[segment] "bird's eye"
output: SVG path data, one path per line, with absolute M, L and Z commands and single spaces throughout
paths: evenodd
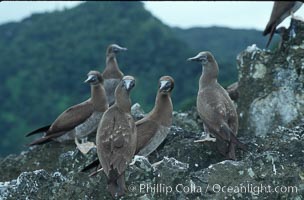
M 200 58 L 200 59 L 203 63 L 207 63 L 208 61 L 207 56 L 206 55 L 202 55 Z

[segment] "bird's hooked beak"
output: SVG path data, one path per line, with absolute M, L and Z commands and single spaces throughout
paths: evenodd
M 94 82 L 96 78 L 95 77 L 94 75 L 89 75 L 88 78 L 83 82 L 86 83 L 90 83 Z
M 130 79 L 126 79 L 125 81 L 124 79 L 124 86 L 128 92 L 129 91 L 135 86 L 135 81 Z

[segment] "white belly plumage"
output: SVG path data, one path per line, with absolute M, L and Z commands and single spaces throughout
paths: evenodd
M 77 138 L 82 139 L 80 138 L 85 137 L 87 136 L 93 132 L 97 130 L 98 125 L 102 117 L 103 113 L 104 112 L 94 112 L 85 122 L 79 125 L 75 128 L 76 132 L 76 134 Z
M 162 126 L 161 125 L 159 129 L 154 136 L 145 147 L 138 152 L 137 155 L 143 156 L 147 156 L 157 149 L 160 144 L 164 141 L 170 131 L 170 128 L 168 127 Z

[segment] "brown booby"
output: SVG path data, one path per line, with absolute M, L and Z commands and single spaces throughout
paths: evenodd
M 116 58 L 116 54 L 122 51 L 126 51 L 127 49 L 116 44 L 112 44 L 108 46 L 106 53 L 106 66 L 103 72 L 102 71 L 102 75 L 104 79 L 104 87 L 106 91 L 107 96 L 107 100 L 110 106 L 115 103 L 114 93 L 117 86 L 124 75 L 119 68 Z
M 174 87 L 174 79 L 169 76 L 164 76 L 159 79 L 159 87 L 155 102 L 154 108 L 142 119 L 136 122 L 135 123 L 137 130 L 137 145 L 135 154 L 143 156 L 147 156 L 153 152 L 164 140 L 168 134 L 170 130 L 170 126 L 172 125 L 172 119 L 173 105 L 171 99 L 171 93 Z M 97 167 L 96 171 L 92 174 L 94 175 L 98 172 L 101 171 L 100 166 L 99 160 L 97 159 L 85 167 L 82 172 L 86 171 L 95 167 Z
M 137 136 L 136 127 L 133 119 L 131 115 L 131 102 L 129 94 L 135 83 L 135 79 L 131 76 L 124 76 L 118 85 L 115 91 L 115 102 L 104 114 L 97 129 L 96 142 L 98 158 L 107 177 L 108 181 L 108 189 L 114 199 L 125 194 L 126 190 L 124 173 L 130 162 L 131 162 L 136 150 Z
M 95 71 L 90 71 L 87 76 L 89 77 L 84 81 L 91 84 L 91 97 L 87 100 L 79 104 L 73 106 L 69 108 L 59 115 L 55 121 L 50 125 L 40 128 L 29 133 L 25 136 L 28 136 L 42 132 L 45 132 L 45 135 L 41 138 L 34 141 L 29 144 L 30 146 L 35 145 L 43 144 L 54 140 L 61 141 L 75 139 L 77 142 L 77 139 L 83 139 L 96 130 L 99 122 L 103 114 L 108 108 L 105 90 L 103 86 L 103 77 L 99 72 Z M 88 149 L 76 142 L 77 145 L 84 154 Z
M 275 32 L 277 26 L 286 18 L 290 15 L 292 15 L 302 6 L 303 2 L 299 1 L 275 1 L 273 5 L 273 7 L 270 18 L 268 22 L 264 31 L 263 30 L 263 35 L 265 36 L 270 33 L 270 36 L 266 46 L 267 49 Z
M 201 52 L 196 56 L 187 60 L 192 61 L 197 61 L 202 63 L 203 68 L 203 72 L 200 78 L 199 83 L 199 89 L 197 97 L 197 110 L 199 115 L 203 122 L 204 126 L 204 130 L 209 137 L 210 133 L 216 137 L 217 146 L 220 153 L 227 157 L 226 158 L 235 160 L 235 144 L 244 149 L 246 148 L 244 144 L 239 141 L 236 137 L 238 129 L 238 118 L 237 113 L 232 101 L 229 96 L 227 92 L 217 81 L 219 70 L 218 65 L 215 59 L 211 53 L 207 51 L 203 51 L 205 52 Z M 198 142 L 202 142 L 207 140 L 199 140 Z M 210 137 L 206 138 L 210 139 Z
M 159 89 L 156 98 L 154 107 L 151 112 L 147 114 L 144 118 L 140 120 L 135 123 L 137 128 L 137 146 L 136 155 L 147 156 L 153 152 L 164 140 L 168 134 L 170 130 L 170 126 L 172 125 L 172 117 L 173 107 L 171 99 L 171 93 L 174 87 L 174 81 L 172 77 L 168 76 L 164 76 L 159 79 Z

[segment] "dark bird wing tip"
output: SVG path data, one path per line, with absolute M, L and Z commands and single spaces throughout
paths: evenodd
M 231 136 L 231 142 L 235 143 L 238 147 L 245 151 L 248 151 L 248 146 L 240 141 L 234 134 L 231 134 L 232 138 Z
M 264 30 L 262 34 L 264 36 L 265 36 L 271 32 L 271 27 L 269 27 L 267 26 Z
M 222 138 L 225 140 L 228 142 L 230 142 L 234 143 L 236 145 L 240 148 L 244 150 L 244 151 L 248 151 L 246 150 L 248 149 L 246 144 L 242 143 L 236 136 L 227 124 L 223 124 L 222 129 L 226 135 L 230 135 L 230 137 L 229 141 L 226 140 L 228 139 L 226 138 L 227 139 Z
M 51 141 L 52 141 L 52 139 L 48 137 L 44 137 L 40 138 L 34 141 L 29 144 L 28 145 L 28 146 L 39 145 L 47 143 Z
M 265 35 L 270 34 L 268 41 L 266 45 L 266 48 L 268 48 L 275 32 L 276 28 L 275 26 L 272 26 L 266 29 L 265 30 L 263 34 L 265 33 Z
M 88 165 L 83 168 L 80 172 L 85 172 L 93 168 L 93 167 L 97 167 L 98 166 L 100 162 L 99 163 L 99 159 L 97 159 L 95 160 Z
M 269 33 L 265 31 L 261 34 L 264 36 L 265 36 Z
M 26 137 L 36 134 L 41 132 L 45 132 L 49 129 L 51 125 L 46 125 L 46 126 L 39 128 L 27 134 L 26 133 Z

